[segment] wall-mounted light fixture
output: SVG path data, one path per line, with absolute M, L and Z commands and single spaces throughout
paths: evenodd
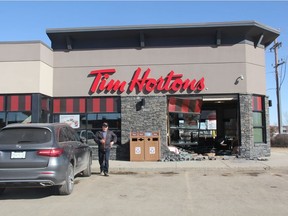
M 143 109 L 145 105 L 145 99 L 143 97 L 141 100 L 141 105 Z
M 143 97 L 141 100 L 136 103 L 136 111 L 139 111 L 144 108 L 145 104 L 145 100 Z
M 240 80 L 244 80 L 244 76 L 242 75 L 241 75 L 238 77 L 237 78 L 234 83 L 236 86 L 238 84 Z

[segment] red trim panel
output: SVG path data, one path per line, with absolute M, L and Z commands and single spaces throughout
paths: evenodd
M 261 111 L 263 110 L 262 103 L 262 97 L 260 96 L 253 96 L 252 99 L 252 107 L 253 111 Z
M 107 98 L 106 101 L 106 112 L 113 112 L 114 110 L 114 99 L 112 98 Z
M 87 112 L 90 113 L 98 113 L 115 112 L 120 112 L 120 106 L 119 101 L 117 97 L 100 97 L 98 98 L 91 98 L 87 99 Z
M 60 99 L 54 99 L 53 102 L 53 112 L 56 113 L 60 113 Z
M 191 113 L 200 114 L 202 105 L 202 99 L 196 98 L 198 99 L 182 98 L 178 98 L 172 97 L 169 99 L 169 103 L 168 108 L 169 112 L 187 113 Z
M 116 112 L 120 112 L 120 106 L 118 98 L 114 97 L 97 97 L 93 98 L 87 98 L 87 112 L 90 113 L 97 113 Z M 53 100 L 53 112 L 56 113 L 85 113 L 86 111 L 86 99 L 84 98 L 57 98 Z
M 53 112 L 56 113 L 85 113 L 86 109 L 85 98 L 58 98 L 53 100 Z
M 4 96 L 0 96 L 0 111 L 4 111 L 5 109 L 5 97 Z
M 12 96 L 7 96 L 7 111 L 31 111 L 31 95 L 10 95 Z
M 93 98 L 92 101 L 92 112 L 100 112 L 100 98 Z
M 73 111 L 73 99 L 66 99 L 66 113 L 73 113 L 74 109 Z
M 19 96 L 11 96 L 10 105 L 10 111 L 19 111 L 19 106 L 18 108 L 19 104 Z
M 85 99 L 79 99 L 79 112 L 81 113 L 85 113 L 86 109 L 86 106 Z
M 26 95 L 25 98 L 25 111 L 27 111 L 31 110 L 31 96 L 30 95 Z

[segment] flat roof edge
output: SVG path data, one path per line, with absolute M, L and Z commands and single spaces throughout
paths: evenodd
M 38 43 L 43 45 L 52 50 L 51 47 L 50 48 L 47 44 L 40 40 L 33 40 L 29 41 L 0 41 L 0 45 L 3 44 L 34 44 Z
M 175 24 L 160 24 L 142 25 L 138 25 L 116 26 L 103 26 L 87 27 L 65 28 L 50 28 L 46 29 L 46 33 L 49 34 L 58 33 L 81 32 L 88 32 L 95 31 L 93 32 L 102 31 L 109 31 L 132 30 L 137 30 L 160 29 L 170 29 L 193 28 L 197 28 L 228 27 L 254 26 L 270 31 L 277 34 L 281 34 L 279 33 L 281 32 L 276 29 L 260 23 L 252 20 L 253 21 L 242 21 L 220 22 L 211 22 L 197 23 Z

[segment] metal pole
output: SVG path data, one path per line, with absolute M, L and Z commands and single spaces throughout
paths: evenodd
M 276 39 L 274 42 L 274 46 L 272 48 L 274 49 L 275 57 L 275 71 L 276 87 L 277 105 L 278 123 L 278 131 L 280 135 L 282 132 L 282 119 L 281 104 L 281 100 L 279 84 L 278 67 L 280 64 L 278 62 L 278 47 L 281 46 L 281 43 L 278 43 Z

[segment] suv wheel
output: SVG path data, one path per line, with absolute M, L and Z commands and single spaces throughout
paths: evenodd
M 58 191 L 59 189 L 59 194 L 62 195 L 68 195 L 72 193 L 74 186 L 74 169 L 72 164 L 70 163 L 68 167 L 68 169 L 65 182 L 63 185 L 59 186 Z
M 89 160 L 87 166 L 87 167 L 83 172 L 83 176 L 86 177 L 90 177 L 92 172 L 91 168 L 92 162 L 92 158 L 93 157 L 89 156 Z

